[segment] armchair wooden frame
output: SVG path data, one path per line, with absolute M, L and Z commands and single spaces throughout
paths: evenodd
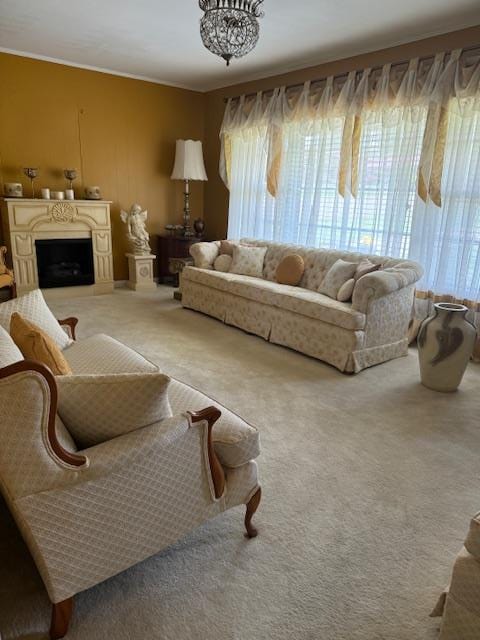
M 17 295 L 16 284 L 13 270 L 9 269 L 6 264 L 5 258 L 7 251 L 7 246 L 0 246 L 0 275 L 5 275 L 9 276 L 10 280 L 10 284 L 0 287 L 3 288 L 7 287 L 10 288 L 11 294 L 11 298 L 15 298 Z
M 0 369 L 0 380 L 24 372 L 30 371 L 42 376 L 48 385 L 50 396 L 50 404 L 48 418 L 47 436 L 50 447 L 59 460 L 75 469 L 83 468 L 87 463 L 87 457 L 71 453 L 64 449 L 57 437 L 55 425 L 58 401 L 58 393 L 55 378 L 49 368 L 35 361 L 24 360 Z M 212 435 L 213 427 L 222 414 L 217 407 L 211 406 L 197 412 L 189 412 L 192 426 L 206 422 L 208 426 L 207 439 L 208 458 L 215 496 L 217 500 L 223 496 L 225 489 L 225 472 L 215 452 Z M 67 634 L 73 612 L 74 599 L 72 597 L 63 601 L 52 604 L 51 622 L 49 635 L 51 640 L 58 640 Z M 252 538 L 257 536 L 257 530 L 252 524 L 252 518 L 258 508 L 261 497 L 261 491 L 259 487 L 247 504 L 244 523 L 247 537 Z M 75 339 L 75 330 L 79 319 L 72 317 L 59 321 L 60 324 L 69 327 L 73 339 Z

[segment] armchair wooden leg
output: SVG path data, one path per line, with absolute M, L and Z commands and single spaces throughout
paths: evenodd
M 246 506 L 245 525 L 247 531 L 246 536 L 250 538 L 256 537 L 258 533 L 257 529 L 252 525 L 251 521 L 253 516 L 257 510 L 261 499 L 261 488 L 259 488 L 249 501 Z
M 58 640 L 62 638 L 67 634 L 73 610 L 73 597 L 59 603 L 53 604 L 52 607 L 52 612 L 50 632 L 50 640 Z

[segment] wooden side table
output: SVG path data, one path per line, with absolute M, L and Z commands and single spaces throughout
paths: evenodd
M 202 241 L 202 238 L 170 235 L 166 236 L 158 236 L 158 253 L 157 258 L 159 283 L 171 282 L 175 285 L 178 281 L 177 271 L 172 273 L 169 264 L 169 260 L 173 258 L 178 259 L 190 259 L 189 249 L 192 244 Z

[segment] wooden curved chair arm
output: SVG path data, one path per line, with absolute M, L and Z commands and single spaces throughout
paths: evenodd
M 60 325 L 68 326 L 70 329 L 71 336 L 73 340 L 76 340 L 76 327 L 78 323 L 78 318 L 74 317 L 69 317 L 58 321 Z
M 225 474 L 222 466 L 215 452 L 213 444 L 213 438 L 212 434 L 213 426 L 221 416 L 221 411 L 213 406 L 212 406 L 197 412 L 188 412 L 191 417 L 192 424 L 204 421 L 208 422 L 208 438 L 207 445 L 209 462 L 214 488 L 215 496 L 218 500 L 224 494 L 225 486 Z
M 48 384 L 50 392 L 50 403 L 48 419 L 47 436 L 50 445 L 55 454 L 62 462 L 75 467 L 79 467 L 84 466 L 87 462 L 87 458 L 83 456 L 71 453 L 64 449 L 58 440 L 56 432 L 55 424 L 58 400 L 57 386 L 52 372 L 45 366 L 35 361 L 24 360 L 0 369 L 0 379 L 8 378 L 10 376 L 23 372 L 33 371 L 41 374 Z

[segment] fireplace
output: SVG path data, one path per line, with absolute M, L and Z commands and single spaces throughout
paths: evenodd
M 64 239 L 35 239 L 35 244 L 37 260 L 38 279 L 40 288 L 52 288 L 59 287 L 93 285 L 95 281 L 92 238 L 66 238 Z

